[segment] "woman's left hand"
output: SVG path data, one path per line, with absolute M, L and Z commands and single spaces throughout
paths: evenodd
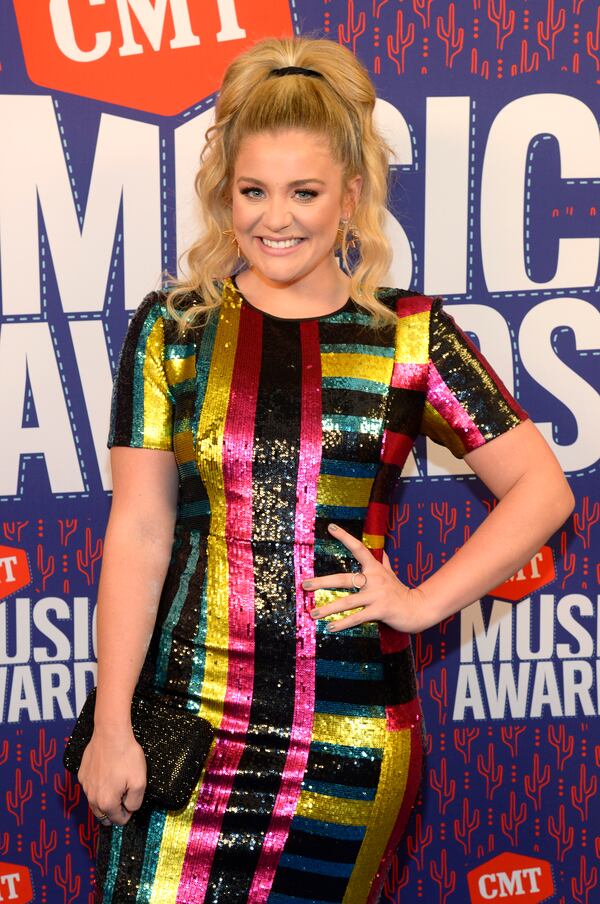
M 396 576 L 390 564 L 387 554 L 383 551 L 383 563 L 379 562 L 361 541 L 337 525 L 329 524 L 328 528 L 333 537 L 340 540 L 359 562 L 365 579 L 359 592 L 354 592 L 311 610 L 311 616 L 316 619 L 362 607 L 364 608 L 328 625 L 328 632 L 337 632 L 369 621 L 381 621 L 397 631 L 417 633 L 437 623 L 427 612 L 423 596 L 418 588 L 412 589 L 403 584 Z M 352 589 L 356 586 L 352 582 L 357 572 L 346 572 L 307 579 L 301 585 L 305 590 L 329 589 Z

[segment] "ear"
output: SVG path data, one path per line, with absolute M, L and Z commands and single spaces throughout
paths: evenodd
M 343 206 L 344 218 L 350 220 L 357 206 L 359 201 L 363 183 L 363 177 L 359 174 L 348 180 L 344 193 Z

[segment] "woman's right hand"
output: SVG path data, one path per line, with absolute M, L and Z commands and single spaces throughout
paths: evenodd
M 91 740 L 85 748 L 77 775 L 93 813 L 105 825 L 115 824 L 124 825 L 129 821 L 131 814 L 141 806 L 146 786 L 147 774 L 146 760 L 142 748 L 136 740 L 131 728 L 118 730 L 95 727 Z

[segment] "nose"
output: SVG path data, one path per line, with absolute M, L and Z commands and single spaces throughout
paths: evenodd
M 292 224 L 293 220 L 293 215 L 288 206 L 288 198 L 275 195 L 271 195 L 266 201 L 262 219 L 265 228 L 274 233 L 284 230 Z

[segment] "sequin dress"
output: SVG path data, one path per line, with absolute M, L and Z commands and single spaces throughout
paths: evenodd
M 223 303 L 217 316 L 185 338 L 179 338 L 159 292 L 146 297 L 134 315 L 124 343 L 114 387 L 109 444 L 175 451 L 180 477 L 178 512 L 172 554 L 162 593 L 155 628 L 141 676 L 156 687 L 184 695 L 189 709 L 210 720 L 217 730 L 206 767 L 187 807 L 178 812 L 141 808 L 126 826 L 100 827 L 96 868 L 96 900 L 109 904 L 243 904 L 373 904 L 378 900 L 389 862 L 405 828 L 421 782 L 425 736 L 409 636 L 373 622 L 338 633 L 326 633 L 327 619 L 312 621 L 308 610 L 348 591 L 302 591 L 303 578 L 356 569 L 355 559 L 326 530 L 331 520 L 347 528 L 381 558 L 393 490 L 416 435 L 424 432 L 459 456 L 518 424 L 526 415 L 437 300 L 395 289 L 379 289 L 380 299 L 397 311 L 396 326 L 377 331 L 351 298 L 337 313 L 291 320 L 264 313 L 249 303 L 229 278 L 222 282 Z

